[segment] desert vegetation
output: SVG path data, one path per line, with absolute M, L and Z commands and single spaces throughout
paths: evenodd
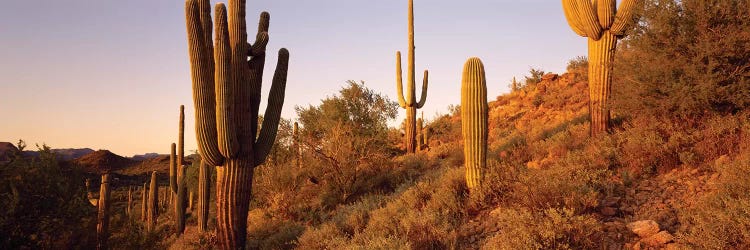
M 100 150 L 72 160 L 60 159 L 48 145 L 37 146 L 36 154 L 26 154 L 24 141 L 0 147 L 0 245 L 10 249 L 538 249 L 747 249 L 750 245 L 750 45 L 750 2 L 739 0 L 623 0 L 617 7 L 614 0 L 562 0 L 571 30 L 589 39 L 589 55 L 570 59 L 566 72 L 553 73 L 531 68 L 522 81 L 512 80 L 510 93 L 489 93 L 483 61 L 472 56 L 456 74 L 462 73 L 461 103 L 433 116 L 417 118 L 417 110 L 425 106 L 428 82 L 426 70 L 420 99 L 416 101 L 413 0 L 408 0 L 409 47 L 406 86 L 403 90 L 400 51 L 397 55 L 397 92 L 380 94 L 364 81 L 346 81 L 336 93 L 313 104 L 295 107 L 295 117 L 280 117 L 283 104 L 286 89 L 290 52 L 281 48 L 265 112 L 259 116 L 264 65 L 269 34 L 270 13 L 261 12 L 254 43 L 248 43 L 245 1 L 234 0 L 211 7 L 208 0 L 187 0 L 185 10 L 198 147 L 196 154 L 185 155 L 184 133 L 184 108 L 164 123 L 178 123 L 176 143 L 171 143 L 171 155 L 142 161 L 118 158 Z M 405 121 L 394 121 L 402 108 L 407 113 Z

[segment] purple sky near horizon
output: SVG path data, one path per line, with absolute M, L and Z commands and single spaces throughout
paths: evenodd
M 55 148 L 88 147 L 95 149 L 108 149 L 125 157 L 149 152 L 168 153 L 171 142 L 176 141 L 179 105 L 186 105 L 186 151 L 195 150 L 193 108 L 184 16 L 184 0 L 139 0 L 119 1 L 97 0 L 39 0 L 35 1 L 6 1 L 0 11 L 0 140 L 14 142 L 23 139 L 30 145 L 45 143 Z M 478 55 L 484 62 L 488 81 L 488 100 L 509 91 L 508 84 L 513 77 L 523 78 L 531 67 L 562 73 L 569 59 L 586 54 L 586 40 L 576 35 L 567 25 L 559 1 L 541 0 L 472 0 L 460 1 L 438 0 L 415 0 L 416 71 L 418 84 L 424 69 L 430 69 L 430 83 L 424 113 L 428 120 L 440 113 L 446 113 L 448 105 L 460 103 L 460 82 L 462 67 L 467 58 Z M 249 27 L 255 27 L 259 13 L 264 10 L 271 12 L 270 38 L 262 105 L 264 111 L 272 73 L 276 63 L 276 51 L 282 47 L 289 48 L 291 56 L 286 94 L 282 117 L 295 118 L 294 106 L 318 105 L 321 99 L 336 94 L 348 80 L 365 81 L 367 86 L 396 100 L 395 79 L 395 51 L 407 49 L 407 0 L 366 1 L 362 0 L 249 0 L 247 10 Z M 399 117 L 391 123 L 394 127 L 405 117 L 401 109 Z

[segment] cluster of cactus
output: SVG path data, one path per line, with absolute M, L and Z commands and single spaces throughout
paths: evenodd
M 589 95 L 590 99 L 589 106 L 591 122 L 591 136 L 608 132 L 610 124 L 610 108 L 607 103 L 611 94 L 612 65 L 618 39 L 624 36 L 628 24 L 632 22 L 633 14 L 639 0 L 623 0 L 618 8 L 616 8 L 616 0 L 562 0 L 565 17 L 573 31 L 582 37 L 588 37 L 589 79 Z
M 471 191 L 480 186 L 483 178 L 483 172 L 486 166 L 488 127 L 488 115 L 487 92 L 485 73 L 484 66 L 480 58 L 469 58 L 465 64 L 463 70 L 461 93 L 461 114 L 462 132 L 464 144 L 464 151 L 467 185 Z
M 97 234 L 97 249 L 108 249 L 108 240 L 109 234 L 108 229 L 109 225 L 110 203 L 110 195 L 111 191 L 109 186 L 110 178 L 109 174 L 103 174 L 101 177 L 100 193 L 98 201 Z
M 401 53 L 399 50 L 396 55 L 397 75 L 396 79 L 397 85 L 398 100 L 400 107 L 406 110 L 406 116 L 404 124 L 405 129 L 404 143 L 407 153 L 414 153 L 417 148 L 417 141 L 416 137 L 417 131 L 416 124 L 416 110 L 422 108 L 426 102 L 428 83 L 428 71 L 424 70 L 424 74 L 421 97 L 418 103 L 416 100 L 415 85 L 415 56 L 414 33 L 414 21 L 413 0 L 409 0 L 408 25 L 408 55 L 406 91 L 406 95 L 404 96 L 401 61 Z
M 216 4 L 213 25 L 211 18 L 209 0 L 186 0 L 186 19 L 195 111 L 196 133 L 199 153 L 206 166 L 217 166 L 217 195 L 216 200 L 217 210 L 217 239 L 221 249 L 236 249 L 245 247 L 247 227 L 247 213 L 252 193 L 252 180 L 254 168 L 264 162 L 271 149 L 276 136 L 285 93 L 289 54 L 285 48 L 279 51 L 278 61 L 269 96 L 269 100 L 260 131 L 258 133 L 258 114 L 261 98 L 261 90 L 264 68 L 270 16 L 266 11 L 261 14 L 255 44 L 248 44 L 244 0 L 230 0 L 227 7 L 222 3 Z M 211 30 L 215 23 L 215 47 L 213 42 Z
M 157 171 L 153 171 L 151 175 L 147 208 L 146 225 L 147 231 L 153 232 L 156 226 L 158 215 L 158 209 L 159 195 L 157 179 Z

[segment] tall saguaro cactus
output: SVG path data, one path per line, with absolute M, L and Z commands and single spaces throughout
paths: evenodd
M 133 190 L 132 186 L 130 186 L 128 187 L 127 206 L 126 213 L 128 217 L 128 218 L 132 218 L 132 213 L 133 199 L 132 194 Z
M 109 174 L 103 174 L 101 178 L 100 194 L 98 202 L 98 212 L 97 235 L 97 249 L 108 249 L 108 240 L 109 234 L 108 229 L 109 225 L 110 203 L 110 194 L 111 192 L 109 186 Z
M 200 230 L 204 232 L 208 231 L 209 202 L 210 198 L 210 187 L 209 183 L 210 179 L 210 166 L 205 163 L 202 159 L 199 168 L 198 198 L 198 225 Z
M 413 0 L 409 0 L 408 27 L 408 38 L 409 44 L 408 51 L 407 74 L 407 83 L 406 95 L 404 95 L 402 74 L 401 61 L 401 52 L 397 51 L 396 57 L 397 73 L 397 88 L 399 105 L 406 110 L 405 129 L 405 146 L 408 153 L 414 153 L 416 149 L 416 110 L 422 108 L 426 102 L 428 83 L 428 71 L 424 70 L 424 74 L 421 97 L 418 103 L 416 100 L 415 85 L 415 56 L 414 33 L 414 21 Z
M 588 37 L 589 79 L 589 91 L 590 99 L 589 106 L 591 121 L 591 136 L 608 132 L 610 123 L 610 109 L 608 101 L 611 94 L 612 66 L 618 38 L 624 37 L 627 26 L 633 19 L 634 10 L 640 0 L 623 0 L 618 8 L 616 8 L 616 0 L 562 0 L 563 7 L 567 21 L 574 32 L 583 37 Z
M 153 232 L 155 229 L 156 224 L 158 215 L 158 201 L 159 203 L 158 193 L 157 172 L 153 171 L 151 175 L 150 185 L 149 192 L 147 208 L 147 230 Z
M 199 153 L 208 166 L 217 166 L 217 237 L 221 249 L 236 249 L 245 247 L 247 224 L 247 213 L 251 196 L 253 169 L 264 162 L 271 149 L 276 136 L 285 92 L 289 55 L 287 49 L 280 49 L 278 56 L 278 61 L 270 92 L 262 126 L 258 133 L 258 114 L 261 98 L 261 91 L 270 16 L 266 11 L 261 14 L 255 43 L 250 45 L 247 40 L 247 30 L 245 18 L 246 4 L 244 0 L 228 0 L 228 10 L 222 2 L 215 5 L 215 45 L 212 44 L 210 9 L 209 0 L 186 0 L 186 16 L 189 50 L 193 83 L 193 98 L 196 110 L 196 133 Z
M 461 114 L 462 132 L 464 143 L 464 150 L 467 186 L 472 190 L 480 186 L 482 181 L 484 168 L 486 164 L 488 129 L 488 111 L 486 82 L 484 66 L 479 58 L 475 57 L 468 59 L 464 66 L 462 79 L 461 96 Z
M 171 192 L 176 192 L 176 200 L 173 204 L 174 208 L 176 231 L 176 235 L 180 235 L 185 231 L 186 208 L 186 203 L 187 183 L 185 179 L 186 167 L 183 163 L 184 159 L 184 105 L 180 105 L 178 142 L 177 147 L 178 147 L 176 159 L 176 163 L 173 161 L 176 165 L 176 190 L 171 190 Z M 172 147 L 173 151 L 172 152 L 171 158 L 174 159 L 174 147 Z M 172 176 L 170 176 L 170 186 L 172 180 Z
M 171 146 L 170 157 L 170 163 L 169 161 L 170 167 L 169 179 L 170 183 L 170 191 L 173 195 L 177 193 L 177 163 L 176 148 L 176 144 L 172 142 Z
M 417 121 L 416 132 L 417 130 L 417 139 L 416 137 L 417 143 L 417 150 L 420 151 L 423 149 L 424 145 L 424 138 L 423 129 L 424 131 L 423 124 L 423 120 L 422 118 L 418 118 Z

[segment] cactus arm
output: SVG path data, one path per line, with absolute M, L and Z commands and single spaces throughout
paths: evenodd
M 427 96 L 428 82 L 428 76 L 429 74 L 428 70 L 425 70 L 424 73 L 423 83 L 422 87 L 422 91 L 420 100 L 416 105 L 417 108 L 420 109 L 423 107 L 426 101 Z
M 215 74 L 216 112 L 216 117 L 218 141 L 218 146 L 219 150 L 224 157 L 229 158 L 234 157 L 239 151 L 239 143 L 236 137 L 236 124 L 234 114 L 235 107 L 233 105 L 235 98 L 233 90 L 235 87 L 231 78 L 231 50 L 229 42 L 229 34 L 227 20 L 227 13 L 225 4 L 217 4 L 215 10 L 216 25 L 215 30 L 216 35 L 215 50 Z
M 616 0 L 598 0 L 595 5 L 599 22 L 599 23 L 603 29 L 609 29 L 614 22 L 616 5 Z
M 635 9 L 639 4 L 640 0 L 623 0 L 620 4 L 619 8 L 617 9 L 617 13 L 615 17 L 614 21 L 610 29 L 611 33 L 618 36 L 622 36 L 627 28 L 633 20 Z
M 249 113 L 244 113 L 247 117 L 243 118 L 242 122 L 249 121 L 250 123 L 246 132 L 248 134 L 240 134 L 241 140 L 247 140 L 240 144 L 251 146 L 256 139 L 259 125 L 257 119 L 261 98 L 262 81 L 264 72 L 266 53 L 266 46 L 268 41 L 267 34 L 269 28 L 270 14 L 266 12 L 261 12 L 259 19 L 258 29 L 256 37 L 258 39 L 251 48 L 252 56 L 248 63 L 249 67 L 249 77 L 248 81 L 243 80 L 239 82 L 243 86 L 249 86 L 249 90 L 241 90 L 242 94 L 248 93 L 249 96 L 243 96 L 238 100 L 240 107 L 246 107 L 249 100 Z M 250 84 L 242 84 L 247 82 Z
M 268 103 L 264 116 L 263 122 L 259 136 L 254 146 L 254 150 L 255 166 L 262 164 L 265 160 L 273 145 L 277 134 L 280 117 L 283 106 L 287 77 L 289 57 L 289 53 L 287 49 L 282 48 L 279 52 L 277 65 L 270 92 L 269 94 Z
M 247 28 L 245 16 L 246 12 L 246 0 L 229 0 L 227 9 L 229 37 L 231 49 L 231 71 L 230 78 L 234 85 L 234 91 L 235 123 L 237 127 L 236 135 L 240 147 L 238 155 L 246 155 L 252 153 L 252 143 L 255 138 L 255 133 L 257 126 L 253 111 L 258 109 L 256 104 L 260 101 L 253 99 L 253 88 L 260 85 L 260 80 L 256 79 L 253 74 L 253 65 L 248 66 L 247 57 L 248 46 L 247 37 Z
M 573 14 L 574 18 L 579 25 L 585 34 L 584 37 L 588 37 L 597 40 L 601 37 L 602 30 L 597 17 L 596 12 L 592 3 L 591 0 L 569 0 L 569 4 Z
M 186 18 L 191 71 L 193 82 L 193 98 L 196 111 L 196 134 L 199 152 L 204 159 L 212 165 L 221 165 L 223 158 L 218 149 L 218 145 L 215 139 L 217 135 L 215 117 L 216 119 L 215 104 L 213 70 L 213 63 L 210 59 L 206 46 L 199 13 L 198 2 L 195 0 L 188 0 L 186 3 Z
M 583 31 L 583 27 L 581 23 L 580 22 L 579 23 L 576 15 L 574 12 L 573 4 L 573 0 L 562 0 L 562 3 L 565 16 L 568 23 L 572 30 L 577 34 L 583 37 L 586 37 L 586 33 Z
M 396 57 L 396 85 L 398 97 L 398 102 L 400 107 L 404 108 L 408 107 L 404 97 L 403 88 L 402 68 L 401 63 L 401 52 L 397 50 Z
M 214 62 L 213 54 L 212 33 L 210 32 L 214 29 L 212 28 L 211 11 L 211 5 L 209 0 L 198 0 L 198 6 L 200 13 L 200 18 L 204 41 L 205 41 L 205 45 L 206 53 L 208 53 L 208 62 Z M 213 64 L 209 64 L 210 72 L 213 72 Z

